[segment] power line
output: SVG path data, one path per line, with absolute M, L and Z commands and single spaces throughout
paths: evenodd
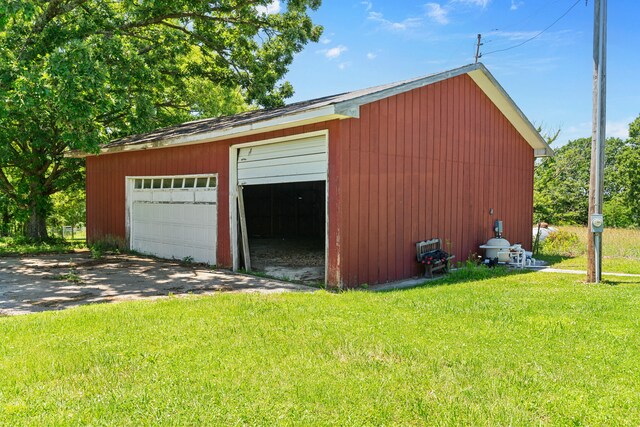
M 532 21 L 535 16 L 539 15 L 542 10 L 547 8 L 550 4 L 558 0 L 549 0 L 541 5 L 527 16 L 519 21 L 510 25 L 507 25 L 503 27 L 491 29 L 488 33 L 500 31 L 506 31 L 517 27 L 521 27 L 528 23 Z
M 578 0 L 558 18 L 552 23 L 544 29 L 535 35 L 524 41 L 516 45 L 507 48 L 491 51 L 483 54 L 480 56 L 484 56 L 495 53 L 502 52 L 517 48 L 537 38 L 547 31 L 567 15 L 570 13 L 573 8 L 579 4 L 583 0 Z

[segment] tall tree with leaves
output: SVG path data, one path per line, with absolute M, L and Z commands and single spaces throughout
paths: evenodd
M 84 188 L 77 186 L 73 186 L 63 191 L 59 192 L 52 195 L 52 200 L 53 210 L 49 220 L 58 226 L 71 226 L 71 237 L 74 238 L 74 231 L 76 227 L 86 224 L 86 200 Z M 64 236 L 64 232 L 61 234 Z
M 557 150 L 554 157 L 544 159 L 536 165 L 534 190 L 534 212 L 538 219 L 558 224 L 588 224 L 588 195 L 591 142 L 589 137 L 571 141 Z M 615 138 L 608 138 L 605 143 L 604 196 L 603 212 L 608 226 L 640 226 L 640 116 L 630 126 L 630 138 L 626 140 Z
M 630 125 L 629 135 L 630 137 L 621 155 L 617 176 L 620 183 L 620 198 L 625 202 L 632 225 L 640 226 L 640 114 Z
M 556 223 L 580 223 L 584 222 L 588 207 L 589 160 L 590 152 L 590 139 L 582 138 L 571 142 L 556 150 L 554 157 L 542 159 L 535 169 L 534 176 L 534 211 L 541 221 Z
M 320 0 L 281 0 L 282 13 L 267 13 L 272 0 L 120 0 L 4 0 L 0 6 L 0 175 L 0 191 L 28 212 L 27 235 L 38 240 L 47 239 L 46 218 L 50 211 L 50 196 L 77 181 L 80 168 L 75 160 L 63 158 L 69 148 L 95 152 L 100 144 L 114 138 L 192 119 L 194 115 L 215 113 L 217 109 L 201 103 L 208 98 L 193 90 L 198 81 L 223 90 L 226 95 L 240 93 L 247 103 L 269 107 L 279 105 L 293 93 L 291 84 L 281 81 L 295 55 L 309 42 L 319 40 L 321 28 L 312 23 L 307 12 L 320 6 Z

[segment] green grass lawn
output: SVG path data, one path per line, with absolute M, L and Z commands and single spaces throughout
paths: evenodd
M 639 425 L 640 416 L 640 278 L 610 278 L 606 285 L 585 285 L 578 276 L 538 273 L 512 273 L 491 277 L 459 271 L 433 286 L 383 293 L 359 292 L 270 295 L 231 294 L 92 306 L 20 317 L 0 318 L 0 425 L 541 425 Z
M 604 256 L 603 259 L 603 273 L 612 272 L 619 273 L 640 274 L 640 259 L 621 257 Z M 542 256 L 538 258 L 548 261 L 554 268 L 578 270 L 587 270 L 587 255 L 581 255 L 573 257 L 561 256 Z
M 603 273 L 610 272 L 640 274 L 640 229 L 612 229 L 606 229 L 603 235 Z M 587 258 L 586 254 L 587 242 L 587 231 L 586 227 L 564 226 L 558 228 L 575 234 L 578 238 L 578 242 L 564 251 L 545 250 L 544 246 L 542 254 L 535 257 L 548 262 L 556 268 L 582 270 L 587 270 Z

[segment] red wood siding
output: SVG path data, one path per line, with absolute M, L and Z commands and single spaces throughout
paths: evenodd
M 505 237 L 511 242 L 521 242 L 530 249 L 533 199 L 533 150 L 467 74 L 362 106 L 359 119 L 337 120 L 229 140 L 180 147 L 146 150 L 87 157 L 87 231 L 90 242 L 108 235 L 125 238 L 125 176 L 134 176 L 218 173 L 218 265 L 228 267 L 232 265 L 229 225 L 229 147 L 233 144 L 274 138 L 327 129 L 329 133 L 328 273 L 327 282 L 332 285 L 352 286 L 387 282 L 419 275 L 419 270 L 415 258 L 415 242 L 439 236 L 445 243 L 445 249 L 455 254 L 458 261 L 463 261 L 491 236 L 494 219 L 504 220 Z
M 338 164 L 335 154 L 340 132 L 336 121 L 332 121 L 216 142 L 169 148 L 144 150 L 87 157 L 86 161 L 87 173 L 87 237 L 90 242 L 110 236 L 124 240 L 126 235 L 125 224 L 125 176 L 153 176 L 214 173 L 218 173 L 218 207 L 217 264 L 229 268 L 232 264 L 229 223 L 229 146 L 236 144 L 329 129 L 329 174 L 332 178 L 328 182 L 330 197 L 337 192 L 340 174 L 334 170 Z M 328 253 L 329 277 L 333 283 L 337 282 L 338 255 L 339 243 L 337 239 L 339 233 L 338 226 L 329 220 L 329 248 Z M 336 205 L 329 207 L 329 218 L 339 217 Z
M 340 229 L 345 231 L 339 253 L 339 278 L 345 286 L 380 283 L 411 277 L 420 273 L 415 258 L 415 242 L 439 236 L 445 243 L 445 249 L 455 254 L 458 261 L 463 261 L 492 235 L 493 222 L 498 218 L 504 222 L 504 235 L 511 243 L 520 242 L 530 249 L 533 199 L 533 150 L 501 113 L 468 76 L 464 75 L 362 106 L 359 118 L 340 121 L 342 143 L 337 147 L 340 175 L 340 191 L 330 205 L 338 205 Z

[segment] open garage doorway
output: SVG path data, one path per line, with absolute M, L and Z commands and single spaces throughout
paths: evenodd
M 325 283 L 326 225 L 326 181 L 321 181 L 252 185 L 245 186 L 243 190 L 245 211 L 252 269 L 271 276 L 311 284 Z

